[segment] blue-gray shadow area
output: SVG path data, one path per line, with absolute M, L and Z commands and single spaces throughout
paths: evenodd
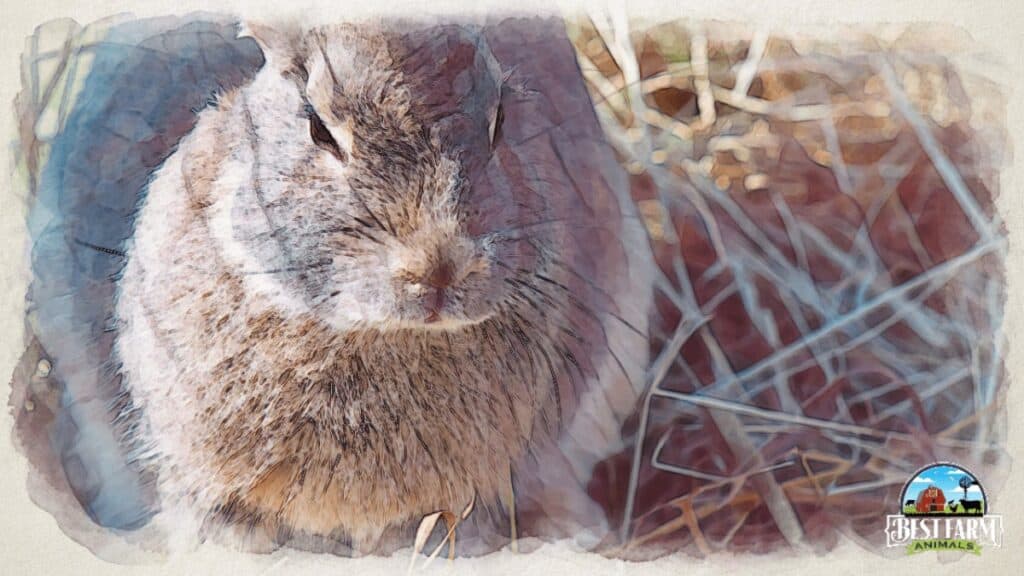
M 216 95 L 246 82 L 263 63 L 262 55 L 252 39 L 237 39 L 237 24 L 208 14 L 183 17 L 128 21 L 111 28 L 102 40 L 79 49 L 94 56 L 88 74 L 61 132 L 55 136 L 29 211 L 28 226 L 32 239 L 31 269 L 33 275 L 28 296 L 29 327 L 52 360 L 53 376 L 63 385 L 60 407 L 48 438 L 75 496 L 96 524 L 125 531 L 144 525 L 154 512 L 152 484 L 132 456 L 133 448 L 127 440 L 133 425 L 130 399 L 122 392 L 117 366 L 111 355 L 114 336 L 112 320 L 116 280 L 122 269 L 124 242 L 132 235 L 135 210 L 151 175 L 195 124 L 197 113 L 212 102 Z

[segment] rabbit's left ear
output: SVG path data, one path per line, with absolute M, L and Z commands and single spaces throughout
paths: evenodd
M 296 48 L 300 34 L 297 26 L 285 26 L 273 27 L 260 22 L 246 21 L 241 23 L 237 38 L 253 38 L 263 53 L 266 63 L 271 66 L 283 70 L 289 68 L 294 60 Z

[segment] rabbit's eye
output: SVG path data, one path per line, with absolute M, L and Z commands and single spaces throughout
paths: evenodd
M 498 140 L 501 136 L 502 125 L 504 118 L 503 109 L 500 103 L 499 103 L 490 122 L 489 129 L 489 136 L 491 149 L 493 150 Z
M 341 148 L 321 119 L 311 107 L 307 105 L 306 109 L 309 120 L 309 124 L 310 136 L 313 142 L 322 148 L 329 151 L 339 160 L 343 162 L 347 161 L 347 156 Z

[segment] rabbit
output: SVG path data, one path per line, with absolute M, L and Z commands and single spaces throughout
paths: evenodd
M 156 521 L 174 547 L 210 538 L 259 552 L 299 537 L 343 541 L 356 553 L 384 552 L 389 533 L 406 546 L 419 519 L 440 509 L 493 518 L 502 526 L 536 517 L 536 534 L 561 535 L 586 529 L 599 538 L 610 526 L 584 489 L 591 464 L 622 446 L 619 429 L 642 389 L 652 265 L 642 229 L 622 193 L 624 179 L 605 144 L 569 46 L 550 21 L 533 19 L 482 26 L 433 26 L 372 22 L 311 27 L 247 23 L 242 34 L 257 41 L 266 61 L 249 84 L 223 94 L 200 114 L 194 129 L 154 174 L 141 200 L 115 297 L 116 359 L 139 423 L 128 440 L 137 459 L 154 472 L 159 505 Z M 531 84 L 531 70 L 541 75 L 544 61 L 507 64 L 518 44 L 553 47 L 561 93 L 551 96 Z

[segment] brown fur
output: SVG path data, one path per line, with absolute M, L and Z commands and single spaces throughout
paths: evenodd
M 263 38 L 265 51 L 284 50 L 249 88 L 221 98 L 158 174 L 142 209 L 119 294 L 120 350 L 129 391 L 147 420 L 139 445 L 157 470 L 164 512 L 186 509 L 209 533 L 227 526 L 259 549 L 288 533 L 345 534 L 362 549 L 372 549 L 388 527 L 408 525 L 436 509 L 461 510 L 473 499 L 492 504 L 509 485 L 508 472 L 530 451 L 550 448 L 578 399 L 609 362 L 606 329 L 616 284 L 599 273 L 598 261 L 610 265 L 622 250 L 597 250 L 615 244 L 621 221 L 610 203 L 577 211 L 518 175 L 527 157 L 511 143 L 488 150 L 487 125 L 501 92 L 486 57 L 468 61 L 484 99 L 469 124 L 449 125 L 432 115 L 444 107 L 425 100 L 407 37 L 380 33 L 368 39 L 346 28 L 315 31 L 305 36 Z M 292 143 L 289 130 L 304 130 L 306 119 L 288 119 L 298 110 L 273 108 L 272 95 L 256 90 L 277 76 L 282 95 L 303 90 L 317 49 L 343 74 L 344 60 L 354 52 L 361 77 L 343 76 L 319 107 L 333 132 L 352 136 L 344 156 L 328 156 L 313 143 Z M 337 320 L 350 312 L 335 303 L 349 294 L 346 265 L 388 280 L 360 286 L 387 311 L 383 320 Z M 405 287 L 436 276 L 440 265 L 449 288 L 441 325 L 426 325 L 419 300 L 407 299 Z M 267 120 L 274 114 L 285 115 L 276 129 Z M 577 260 L 583 245 L 596 254 Z

